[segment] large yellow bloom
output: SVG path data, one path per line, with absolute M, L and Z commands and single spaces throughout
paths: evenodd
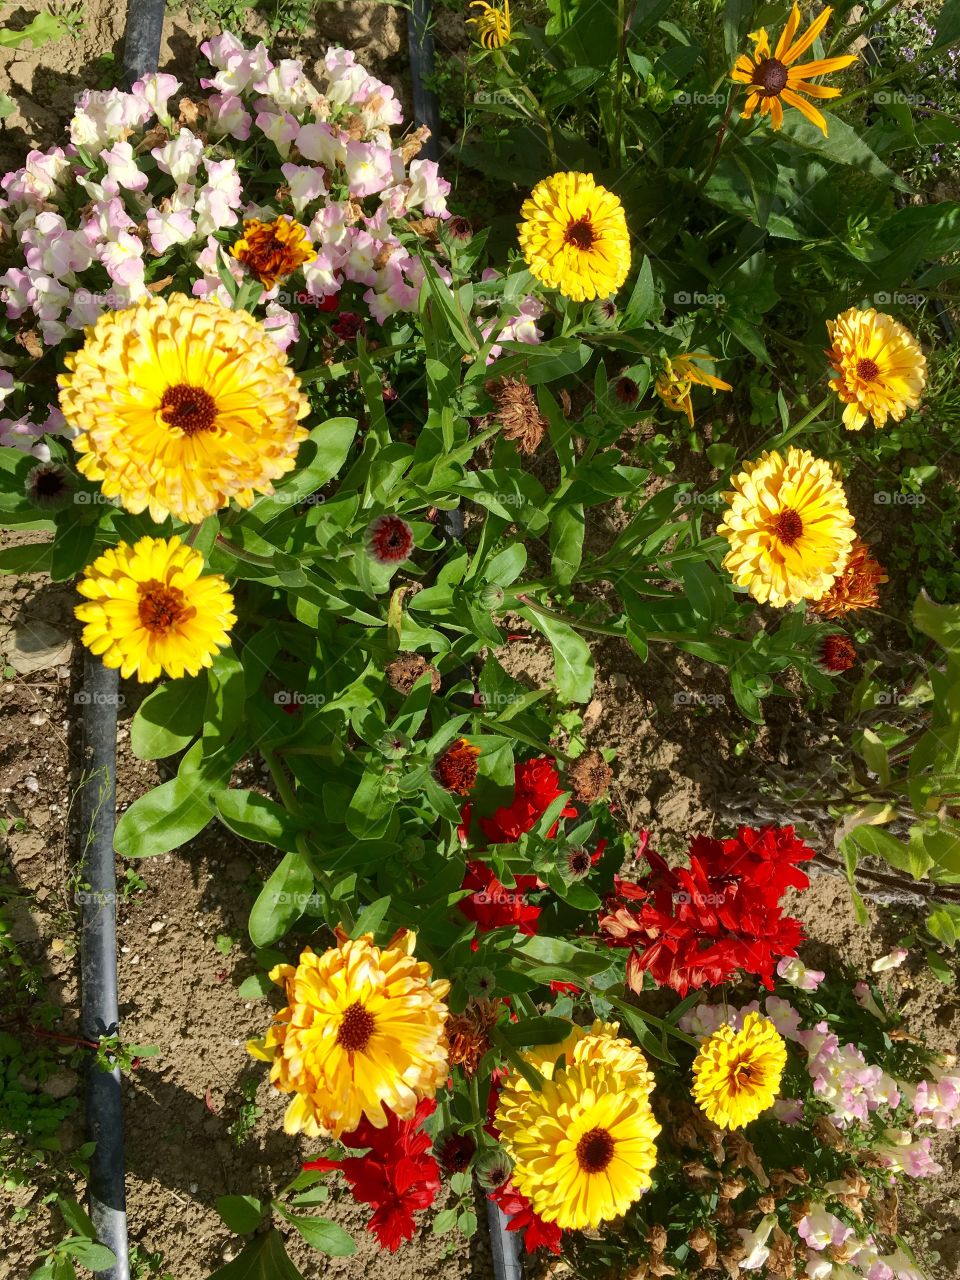
M 848 509 L 844 491 L 828 463 L 792 446 L 784 459 L 778 452 L 764 453 L 759 460 L 744 464 L 744 470 L 730 480 L 735 491 L 723 495 L 730 506 L 716 532 L 727 538 L 731 546 L 722 563 L 738 586 L 744 586 L 757 601 L 782 607 L 804 600 L 820 600 L 847 564 L 855 535 L 853 518 Z
M 833 385 L 838 397 L 846 406 L 842 419 L 847 430 L 860 430 L 870 417 L 876 427 L 883 427 L 889 417 L 901 422 L 908 408 L 917 407 L 926 384 L 927 370 L 925 357 L 915 337 L 901 324 L 890 316 L 872 309 L 851 308 L 827 324 L 831 345 L 828 355 L 836 375 Z
M 310 242 L 306 228 L 289 216 L 283 215 L 268 223 L 257 219 L 244 220 L 243 235 L 231 246 L 230 253 L 235 259 L 245 265 L 267 290 L 286 278 L 302 265 L 315 259 L 318 255 Z
M 465 22 L 475 28 L 475 34 L 480 43 L 487 49 L 500 49 L 511 41 L 512 29 L 509 0 L 504 0 L 502 9 L 492 5 L 485 0 L 472 0 L 468 8 L 477 8 L 481 11 L 478 16 L 468 18 Z
M 433 1096 L 448 1072 L 448 1049 L 444 1029 L 448 1011 L 443 1001 L 450 988 L 449 981 L 433 980 L 430 965 L 414 958 L 415 933 L 400 929 L 383 949 L 374 945 L 371 933 L 352 940 L 338 929 L 336 946 L 319 956 L 305 948 L 297 966 L 279 965 L 270 972 L 271 979 L 284 988 L 288 1004 L 275 1018 L 263 1041 L 248 1042 L 248 1051 L 271 1064 L 270 1080 L 278 1090 L 297 1094 L 285 1113 L 284 1129 L 288 1133 L 338 1137 L 355 1129 L 364 1115 L 378 1129 L 387 1125 L 386 1107 L 403 1120 L 412 1116 L 420 1099 Z
M 654 391 L 671 411 L 686 413 L 690 427 L 694 425 L 694 417 L 691 392 L 694 385 L 706 386 L 714 390 L 732 391 L 731 385 L 699 368 L 695 361 L 713 359 L 708 354 L 699 352 L 679 354 L 672 359 L 664 357 L 663 367 L 654 384 Z
M 203 556 L 176 537 L 169 539 L 143 537 L 132 547 L 124 542 L 106 552 L 85 568 L 77 589 L 88 601 L 75 608 L 76 617 L 85 624 L 81 641 L 110 668 L 118 668 L 124 678 L 135 674 L 140 682 L 156 680 L 162 672 L 176 679 L 209 666 L 219 647 L 229 644 L 228 632 L 236 621 L 231 594 L 222 575 L 202 575 Z
M 521 213 L 524 220 L 518 226 L 520 246 L 529 268 L 538 279 L 575 301 L 610 297 L 625 281 L 630 269 L 631 252 L 624 210 L 618 198 L 594 182 L 593 176 L 574 172 L 560 172 L 538 183 L 522 206 Z
M 758 107 L 762 116 L 769 115 L 774 129 L 779 131 L 783 120 L 783 104 L 795 107 L 827 136 L 827 126 L 823 114 L 801 95 L 820 100 L 839 96 L 841 89 L 809 83 L 810 78 L 841 70 L 857 60 L 854 54 L 816 60 L 797 66 L 792 64 L 813 45 L 834 12 L 830 6 L 824 9 L 799 39 L 795 39 L 801 20 L 799 8 L 795 2 L 791 14 L 771 55 L 767 29 L 761 28 L 748 37 L 756 44 L 753 53 L 740 55 L 730 75 L 733 80 L 748 86 L 748 94 L 741 111 L 743 118 L 750 118 Z
M 704 1040 L 693 1066 L 694 1083 L 693 1096 L 708 1118 L 720 1127 L 733 1130 L 744 1127 L 772 1105 L 776 1099 L 787 1058 L 786 1044 L 771 1021 L 752 1011 L 746 1017 L 740 1032 L 727 1023 Z
M 534 1209 L 545 1221 L 557 1223 L 562 1229 L 590 1229 L 623 1214 L 651 1184 L 651 1173 L 656 1161 L 655 1141 L 660 1129 L 651 1110 L 647 1093 L 606 1062 L 585 1060 L 555 1070 L 539 1092 L 531 1091 L 520 1106 L 499 1104 L 495 1120 L 504 1145 L 514 1162 L 512 1178 L 515 1187 L 531 1200 Z
M 228 309 L 215 300 L 199 300 L 176 294 L 168 298 L 152 298 L 128 309 L 104 313 L 87 333 L 84 347 L 64 361 L 69 372 L 60 376 L 60 404 L 68 424 L 79 432 L 73 442 L 80 456 L 78 470 L 101 485 L 105 497 L 118 497 L 127 510 L 137 514 L 147 509 L 157 523 L 171 514 L 184 521 L 199 522 L 235 498 L 242 507 L 251 506 L 255 492 L 273 493 L 272 481 L 293 469 L 298 446 L 308 433 L 297 423 L 309 410 L 297 379 L 271 337 L 249 313 Z

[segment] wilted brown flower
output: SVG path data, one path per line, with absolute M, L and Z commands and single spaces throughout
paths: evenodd
M 719 1189 L 719 1194 L 722 1199 L 734 1200 L 746 1189 L 747 1183 L 745 1179 L 736 1177 L 731 1177 L 723 1181 Z
M 878 585 L 889 581 L 886 571 L 870 554 L 870 547 L 858 538 L 853 542 L 849 559 L 843 572 L 836 578 L 828 592 L 820 599 L 810 604 L 813 611 L 826 618 L 833 619 L 854 611 L 876 607 L 879 601 Z
M 449 1043 L 449 1061 L 452 1066 L 461 1065 L 467 1077 L 475 1075 L 484 1055 L 491 1047 L 489 1033 L 497 1022 L 500 1010 L 499 1002 L 474 998 L 469 1001 L 463 1013 L 449 1015 L 446 1022 L 446 1032 Z
M 782 1276 L 789 1280 L 796 1274 L 797 1266 L 797 1249 L 796 1242 L 777 1224 L 769 1241 L 770 1252 L 767 1262 L 768 1273 Z
M 661 1224 L 654 1224 L 649 1227 L 647 1234 L 647 1239 L 652 1255 L 657 1256 L 661 1255 L 665 1252 L 668 1242 L 668 1235 L 665 1227 Z
M 575 799 L 585 804 L 591 804 L 602 796 L 607 791 L 614 774 L 599 750 L 593 749 L 584 753 L 567 768 L 567 780 L 570 785 Z
M 418 155 L 431 135 L 431 130 L 425 125 L 421 125 L 401 143 L 400 150 L 404 163 L 407 164 Z
M 478 770 L 477 760 L 480 754 L 480 748 L 471 744 L 464 738 L 459 738 L 436 760 L 435 771 L 437 779 L 446 789 L 462 796 L 468 795 L 475 784 Z
M 776 1199 L 773 1195 L 767 1194 L 758 1198 L 756 1208 L 764 1215 L 775 1212 L 777 1205 Z
M 492 417 L 500 421 L 505 438 L 514 441 L 520 454 L 529 455 L 535 452 L 547 431 L 547 422 L 540 413 L 534 393 L 523 376 L 516 378 L 507 377 L 487 384 L 487 390 L 496 404 Z
M 391 687 L 406 696 L 410 693 L 417 682 L 425 673 L 429 672 L 431 688 L 434 693 L 439 691 L 442 680 L 437 669 L 420 654 L 413 652 L 403 651 L 383 670 Z
M 818 1139 L 826 1145 L 832 1148 L 841 1148 L 845 1146 L 845 1142 L 842 1132 L 834 1122 L 825 1116 L 818 1116 L 814 1123 L 813 1130 Z
M 872 1206 L 871 1219 L 877 1229 L 887 1235 L 895 1235 L 899 1228 L 899 1193 L 895 1186 L 889 1190 L 883 1198 L 875 1201 Z
M 698 1254 L 702 1254 L 710 1250 L 714 1243 L 714 1238 L 703 1226 L 699 1226 L 692 1229 L 688 1236 L 688 1242 L 693 1250 Z
M 467 217 L 460 215 L 455 215 L 446 222 L 445 229 L 448 237 L 461 242 L 466 242 L 473 238 L 473 225 Z

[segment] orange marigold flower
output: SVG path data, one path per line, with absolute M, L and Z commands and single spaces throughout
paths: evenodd
M 490 1031 L 497 1023 L 500 1013 L 500 1002 L 481 999 L 471 999 L 462 1014 L 452 1014 L 448 1016 L 445 1029 L 449 1045 L 449 1062 L 451 1066 L 461 1065 L 467 1077 L 476 1074 L 483 1056 L 491 1048 Z
M 837 633 L 831 633 L 823 638 L 819 647 L 819 665 L 829 673 L 841 673 L 850 669 L 855 665 L 857 658 L 856 648 L 851 640 L 845 635 Z
M 284 215 L 269 223 L 255 219 L 245 220 L 243 235 L 233 245 L 230 251 L 233 257 L 247 267 L 266 289 L 270 289 L 306 263 L 314 260 L 317 255 L 309 241 L 306 229 L 291 217 Z
M 445 788 L 462 796 L 468 795 L 475 785 L 478 769 L 477 760 L 480 754 L 480 748 L 471 744 L 464 738 L 459 738 L 436 761 L 435 770 L 437 778 Z
M 811 603 L 811 608 L 818 614 L 826 618 L 836 618 L 853 611 L 876 607 L 879 600 L 878 585 L 890 581 L 882 565 L 871 556 L 869 546 L 858 538 L 853 543 L 847 565 L 822 598 Z

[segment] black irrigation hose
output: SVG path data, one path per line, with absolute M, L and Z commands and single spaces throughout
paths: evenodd
M 508 1232 L 506 1228 L 507 1220 L 501 1209 L 493 1201 L 487 1199 L 487 1216 L 490 1235 L 495 1280 L 521 1280 L 522 1270 L 519 1232 Z
M 424 157 L 433 160 L 439 160 L 439 109 L 435 92 L 425 83 L 434 76 L 435 62 L 435 47 L 431 24 L 432 12 L 431 0 L 412 0 L 407 15 L 409 61 L 411 70 L 414 116 L 417 125 L 426 125 L 430 131 L 430 136 L 422 151 Z
M 87 650 L 84 663 L 83 686 L 84 703 L 83 724 L 85 747 L 80 801 L 84 842 L 81 884 L 81 1036 L 95 1042 L 100 1036 L 117 1034 L 119 1023 L 116 938 L 116 880 L 113 844 L 116 804 L 116 740 L 118 689 L 118 675 Z M 120 1069 L 106 1071 L 92 1061 L 87 1070 L 86 1107 L 89 1138 L 96 1144 L 90 1160 L 88 1195 L 90 1214 L 99 1240 L 115 1253 L 116 1264 L 100 1274 L 108 1280 L 128 1280 L 129 1269 L 124 1178 L 123 1124 Z

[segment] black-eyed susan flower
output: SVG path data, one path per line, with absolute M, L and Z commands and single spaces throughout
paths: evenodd
M 656 1161 L 656 1139 L 660 1130 L 649 1103 L 649 1073 L 638 1049 L 603 1030 L 598 1036 L 578 1028 L 573 1034 L 578 1037 L 571 1049 L 564 1041 L 563 1066 L 559 1066 L 560 1054 L 525 1053 L 523 1057 L 545 1077 L 541 1090 L 520 1087 L 511 1075 L 502 1091 L 495 1119 L 504 1147 L 514 1163 L 513 1186 L 530 1200 L 539 1217 L 564 1229 L 594 1228 L 625 1213 L 651 1184 L 651 1173 Z
M 247 1043 L 250 1054 L 271 1064 L 270 1080 L 279 1091 L 296 1094 L 285 1113 L 284 1132 L 336 1137 L 355 1130 L 364 1116 L 376 1128 L 386 1127 L 390 1113 L 401 1119 L 411 1119 L 420 1100 L 433 1097 L 448 1073 L 448 1047 L 444 1029 L 448 1011 L 443 1001 L 450 988 L 449 981 L 433 980 L 430 964 L 414 959 L 415 934 L 400 929 L 383 949 L 374 945 L 371 933 L 352 940 L 338 929 L 336 946 L 319 956 L 306 947 L 297 966 L 278 965 L 269 973 L 272 980 L 284 989 L 288 1005 L 277 1014 L 264 1039 Z
M 726 1023 L 704 1040 L 693 1066 L 693 1096 L 700 1108 L 718 1127 L 732 1130 L 742 1128 L 774 1104 L 787 1060 L 786 1044 L 771 1021 L 752 1011 L 745 1018 L 740 1031 Z
M 315 260 L 317 253 L 310 242 L 306 229 L 294 219 L 285 214 L 269 223 L 257 219 L 244 220 L 243 234 L 231 247 L 230 254 L 248 269 L 268 291 L 306 263 Z
M 182 521 L 198 523 L 234 499 L 245 508 L 252 504 L 255 492 L 273 493 L 272 482 L 294 468 L 298 446 L 308 433 L 297 423 L 309 410 L 294 372 L 266 330 L 248 312 L 231 310 L 216 301 L 175 295 L 151 298 L 134 307 L 104 313 L 88 332 L 84 347 L 64 360 L 68 371 L 60 377 L 60 406 L 69 426 L 78 432 L 72 444 L 80 455 L 78 470 L 135 515 L 147 509 L 157 523 L 171 514 Z
M 474 27 L 474 34 L 483 47 L 489 49 L 500 49 L 510 42 L 512 34 L 509 0 L 503 0 L 503 7 L 496 7 L 483 0 L 471 0 L 469 7 L 481 10 L 478 15 L 467 19 L 467 25 Z
M 824 9 L 801 37 L 797 38 L 801 17 L 798 5 L 794 3 L 791 13 L 772 53 L 766 28 L 761 28 L 748 36 L 755 44 L 753 53 L 740 55 L 730 75 L 733 80 L 748 87 L 747 97 L 740 113 L 745 118 L 750 118 L 758 108 L 762 116 L 769 115 L 774 130 L 782 126 L 784 105 L 796 108 L 826 135 L 827 127 L 824 117 L 804 96 L 822 100 L 839 96 L 841 90 L 835 87 L 810 83 L 811 79 L 845 68 L 857 60 L 855 54 L 815 60 L 798 66 L 793 64 L 813 45 L 834 12 L 830 6 Z
M 834 371 L 833 387 L 845 407 L 842 419 L 847 430 L 860 430 L 870 418 L 876 427 L 883 427 L 889 418 L 901 422 L 907 410 L 918 405 L 926 384 L 927 374 L 926 361 L 918 342 L 908 329 L 892 317 L 874 309 L 851 308 L 827 324 L 831 347 L 827 353 Z
M 692 387 L 704 386 L 714 390 L 732 391 L 731 385 L 700 368 L 696 361 L 712 361 L 712 357 L 705 353 L 693 352 L 678 355 L 672 358 L 664 357 L 662 370 L 655 381 L 654 390 L 670 411 L 685 413 L 691 427 L 695 423 L 692 401 Z
M 607 298 L 623 285 L 629 272 L 631 259 L 630 243 L 623 206 L 617 197 L 594 181 L 592 175 L 561 171 L 538 183 L 522 206 L 521 213 L 523 220 L 518 227 L 521 251 L 532 273 L 542 282 L 574 301 L 588 301 L 598 298 Z
M 847 565 L 855 533 L 844 490 L 827 462 L 792 446 L 784 457 L 777 452 L 764 453 L 759 460 L 744 464 L 744 470 L 732 478 L 733 491 L 723 495 L 730 505 L 716 531 L 731 543 L 723 563 L 737 585 L 746 588 L 756 601 L 782 607 L 804 600 L 821 600 Z
M 879 602 L 879 585 L 890 580 L 882 565 L 870 555 L 870 547 L 857 537 L 852 546 L 850 556 L 844 569 L 836 578 L 828 591 L 811 606 L 815 613 L 829 619 L 837 618 L 862 609 L 875 608 Z
M 203 575 L 203 556 L 176 537 L 169 539 L 144 537 L 132 546 L 123 542 L 101 555 L 85 569 L 77 588 L 86 601 L 74 610 L 83 625 L 82 642 L 110 668 L 119 668 L 122 677 L 136 676 L 140 682 L 156 680 L 162 672 L 176 679 L 208 667 L 219 648 L 229 643 L 229 630 L 236 621 L 232 596 L 222 575 Z

